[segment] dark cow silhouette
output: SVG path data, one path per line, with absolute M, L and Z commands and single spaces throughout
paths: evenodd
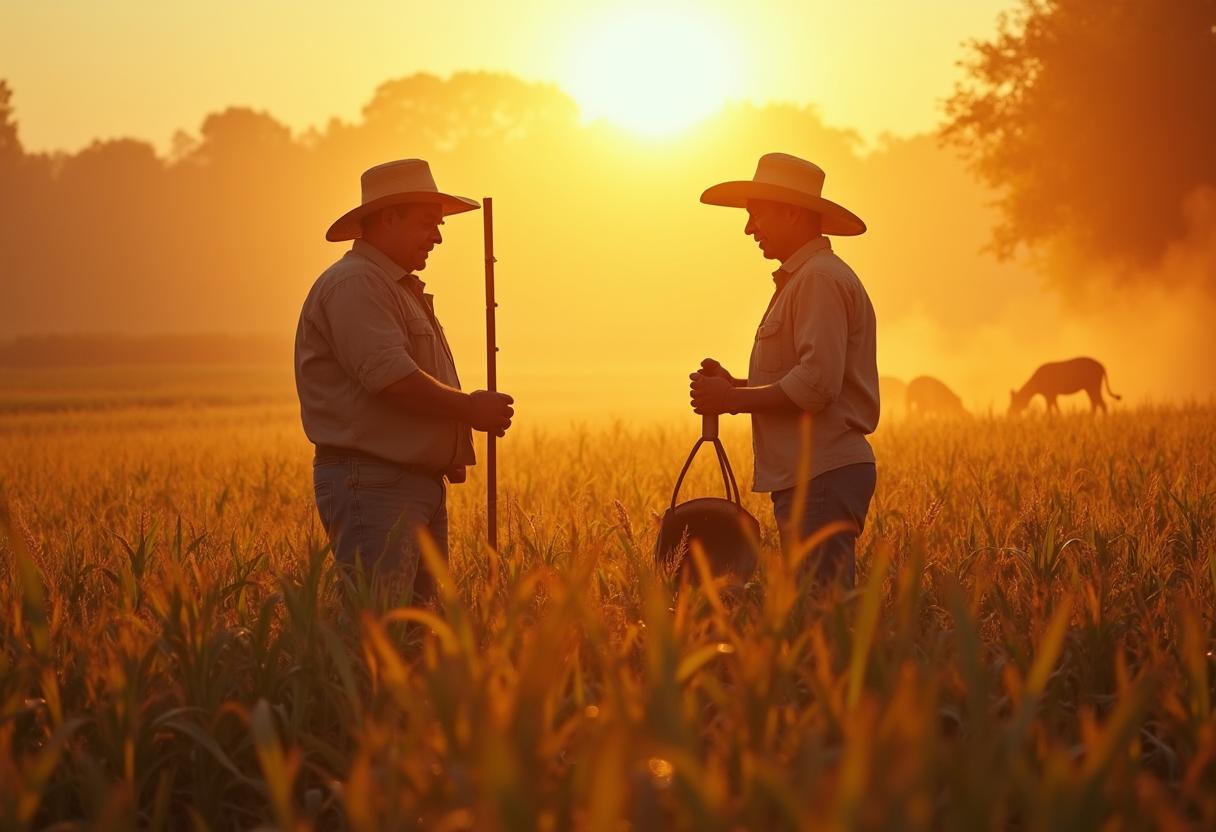
M 960 398 L 946 385 L 938 379 L 928 376 L 920 376 L 911 380 L 907 385 L 905 399 L 907 412 L 911 415 L 917 412 L 924 414 L 932 413 L 951 414 L 967 414 Z
M 1071 394 L 1083 390 L 1088 394 L 1091 404 L 1091 412 L 1106 411 L 1107 406 L 1102 396 L 1102 384 L 1106 383 L 1106 392 L 1117 401 L 1122 397 L 1111 390 L 1105 368 L 1100 362 L 1088 357 L 1079 357 L 1067 361 L 1047 363 L 1038 368 L 1020 390 L 1011 391 L 1010 414 L 1017 414 L 1024 410 L 1035 395 L 1043 395 L 1048 411 L 1059 411 L 1057 396 Z
M 906 404 L 906 393 L 907 385 L 901 380 L 895 377 L 887 376 L 879 376 L 879 392 L 881 408 L 884 415 L 894 415 L 902 411 Z

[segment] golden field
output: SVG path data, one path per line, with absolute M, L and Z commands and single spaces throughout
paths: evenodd
M 408 608 L 386 588 L 344 583 L 332 573 L 312 501 L 310 459 L 289 391 L 258 374 L 156 372 L 160 385 L 118 371 L 5 375 L 0 414 L 0 828 L 283 829 L 1216 829 L 1216 719 L 1213 709 L 1216 579 L 1216 405 L 1117 408 L 1109 415 L 890 422 L 874 437 L 880 482 L 860 549 L 857 591 L 807 602 L 778 552 L 767 553 L 758 576 L 739 597 L 678 587 L 650 564 L 656 524 L 698 423 L 532 427 L 523 416 L 500 449 L 501 553 L 484 552 L 483 471 L 451 490 L 452 558 L 438 608 Z M 733 462 L 746 481 L 750 460 L 744 421 L 731 418 L 726 433 Z M 770 547 L 776 539 L 767 497 L 748 495 Z M 685 493 L 714 493 L 713 470 L 704 459 Z

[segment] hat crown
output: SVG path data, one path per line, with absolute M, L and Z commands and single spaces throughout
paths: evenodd
M 326 239 L 333 242 L 360 238 L 362 219 L 382 208 L 399 203 L 421 203 L 439 206 L 444 216 L 475 210 L 481 207 L 476 200 L 441 192 L 438 188 L 428 163 L 421 159 L 401 159 L 383 163 L 365 170 L 360 177 L 361 191 L 361 203 L 338 218 L 326 233 Z
M 753 181 L 792 189 L 818 197 L 822 197 L 825 173 L 818 165 L 790 154 L 773 152 L 763 155 L 759 160 Z
M 363 204 L 397 194 L 416 192 L 438 192 L 438 188 L 427 162 L 421 159 L 404 159 L 392 161 L 377 165 L 364 171 L 360 178 Z
M 865 223 L 848 209 L 822 196 L 825 174 L 822 168 L 812 162 L 784 153 L 768 153 L 760 157 L 753 179 L 744 181 L 737 180 L 720 183 L 702 192 L 701 201 L 707 204 L 746 209 L 752 201 L 776 202 L 808 208 L 820 215 L 822 233 L 845 236 L 857 235 L 866 232 Z

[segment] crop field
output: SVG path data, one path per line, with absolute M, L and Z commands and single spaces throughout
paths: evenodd
M 123 383 L 121 373 L 7 378 L 0 402 L 0 828 L 179 829 L 752 829 L 1216 829 L 1216 404 L 1122 407 L 1109 414 L 892 421 L 874 437 L 880 483 L 859 548 L 857 589 L 810 597 L 779 550 L 767 495 L 746 496 L 766 538 L 759 574 L 739 593 L 684 586 L 651 562 L 656 525 L 699 424 L 685 422 L 531 426 L 522 417 L 500 448 L 500 553 L 485 551 L 484 470 L 450 491 L 452 552 L 435 605 L 414 608 L 396 587 L 341 579 L 332 567 L 312 502 L 311 462 L 290 391 L 249 372 L 229 384 L 219 371 L 197 381 Z M 724 418 L 726 444 L 742 480 L 751 483 L 746 422 Z M 685 487 L 686 495 L 715 493 L 708 458 Z

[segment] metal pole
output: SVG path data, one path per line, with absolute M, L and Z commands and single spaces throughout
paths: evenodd
M 495 393 L 497 389 L 496 368 L 496 340 L 494 274 L 493 219 L 492 198 L 484 197 L 483 204 L 485 254 L 485 263 L 487 354 L 487 389 Z M 488 542 L 490 548 L 496 551 L 498 547 L 497 532 L 497 481 L 496 436 L 491 432 L 487 432 L 487 520 Z

